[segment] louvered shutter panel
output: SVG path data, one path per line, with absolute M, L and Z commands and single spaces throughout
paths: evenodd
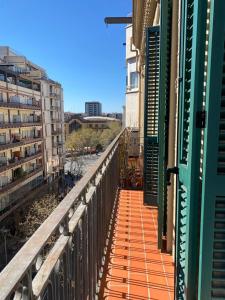
M 158 116 L 159 94 L 159 28 L 158 26 L 147 28 L 146 33 L 146 58 L 145 81 L 145 97 L 144 124 L 144 204 L 157 205 L 157 198 L 158 162 Z
M 160 31 L 160 67 L 159 90 L 159 130 L 158 134 L 159 138 L 159 164 L 158 187 L 158 246 L 161 250 L 162 246 L 162 240 L 163 236 L 166 236 L 167 228 L 166 230 L 167 218 L 167 178 L 166 174 L 168 159 L 168 138 L 169 106 L 170 84 L 170 66 L 171 44 L 171 0 L 165 0 L 161 2 L 161 6 Z
M 199 299 L 225 299 L 225 0 L 211 0 L 208 53 L 208 71 L 206 97 L 206 108 L 207 116 L 204 143 L 203 169 L 202 180 L 202 201 L 201 220 L 200 243 L 199 283 Z
M 197 112 L 201 110 L 203 90 L 204 72 L 204 54 L 206 26 L 206 5 L 207 1 L 191 0 L 182 0 L 181 33 L 180 66 L 179 101 L 179 131 L 178 154 L 178 164 L 179 170 L 177 200 L 176 233 L 176 299 L 187 299 L 191 300 L 196 299 L 197 287 L 198 242 L 199 210 L 200 181 L 199 177 L 200 161 L 200 150 L 201 130 L 196 127 L 196 118 Z

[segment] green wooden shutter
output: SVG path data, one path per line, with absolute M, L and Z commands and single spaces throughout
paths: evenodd
M 198 299 L 202 300 L 207 299 L 225 299 L 225 0 L 211 0 L 210 17 L 208 55 L 208 74 L 206 98 L 206 108 L 207 116 L 204 143 L 203 174 L 202 175 L 202 200 L 201 221 L 200 244 L 199 281 Z
M 158 93 L 159 85 L 159 26 L 147 28 L 146 33 L 146 57 L 145 80 L 145 97 L 144 124 L 144 204 L 157 205 L 157 201 L 158 159 L 158 113 L 159 91 Z
M 176 228 L 176 299 L 196 299 L 197 287 L 198 240 L 198 225 L 200 182 L 199 176 L 200 162 L 200 150 L 201 130 L 196 127 L 196 118 L 197 112 L 201 110 L 203 91 L 204 71 L 206 20 L 206 7 L 207 1 L 193 0 L 182 0 L 181 33 L 180 66 L 179 101 L 179 127 L 178 160 L 179 173 L 178 182 L 177 205 Z
M 158 131 L 159 139 L 159 164 L 158 187 L 158 246 L 161 250 L 162 246 L 162 238 L 166 236 L 167 230 L 167 178 L 166 174 L 168 159 L 168 133 L 169 111 L 170 80 L 170 68 L 171 46 L 171 8 L 171 0 L 165 0 L 161 2 L 161 6 L 160 13 L 161 11 L 160 25 L 160 67 L 159 90 L 159 133 Z

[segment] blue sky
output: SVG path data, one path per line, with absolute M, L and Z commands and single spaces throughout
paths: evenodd
M 64 101 L 65 111 L 69 111 L 80 112 L 84 111 L 84 104 L 85 100 L 98 100 L 102 102 L 104 112 L 121 111 L 125 98 L 125 78 L 126 74 L 125 63 L 125 48 L 123 44 L 125 41 L 125 25 L 111 25 L 107 27 L 104 23 L 104 17 L 109 16 L 127 16 L 131 11 L 131 0 L 10 0 L 0 0 L 1 14 L 0 44 L 9 46 L 24 55 L 35 63 L 43 67 L 47 70 L 49 77 L 62 83 L 64 90 Z

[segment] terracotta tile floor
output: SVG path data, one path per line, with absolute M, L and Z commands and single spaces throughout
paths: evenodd
M 143 205 L 143 192 L 137 191 L 122 190 L 120 193 L 118 208 L 112 244 L 106 276 L 105 277 L 103 299 L 108 300 L 130 299 L 135 300 L 149 299 L 154 300 L 158 299 L 162 300 L 173 299 L 174 295 L 174 269 L 171 256 L 166 254 L 161 254 L 157 248 L 157 209 L 153 207 L 148 207 Z

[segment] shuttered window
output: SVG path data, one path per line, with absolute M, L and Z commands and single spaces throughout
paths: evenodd
M 207 114 L 206 127 L 204 131 L 204 151 L 202 167 L 202 200 L 201 221 L 200 244 L 199 278 L 198 299 L 225 299 L 225 1 L 211 0 L 210 5 L 209 41 L 208 46 L 208 68 L 206 92 L 206 110 Z
M 167 229 L 167 178 L 166 174 L 168 159 L 168 134 L 169 112 L 170 79 L 170 68 L 171 46 L 171 0 L 166 0 L 161 3 L 160 33 L 160 67 L 159 90 L 159 130 L 158 134 L 159 138 L 159 165 L 158 188 L 158 247 L 162 249 L 162 241 L 163 237 L 166 237 Z
M 197 292 L 198 272 L 199 242 L 199 231 L 200 197 L 201 193 L 200 188 L 200 159 L 201 129 L 196 126 L 198 117 L 202 107 L 203 92 L 204 72 L 206 25 L 207 1 L 191 0 L 182 0 L 181 26 L 179 86 L 179 130 L 178 153 L 178 164 L 179 170 L 177 200 L 176 233 L 176 299 L 196 299 Z
M 146 33 L 146 61 L 145 78 L 145 82 L 144 125 L 144 203 L 153 205 L 157 205 L 158 181 L 158 120 L 159 98 L 159 27 L 158 26 L 147 28 Z

